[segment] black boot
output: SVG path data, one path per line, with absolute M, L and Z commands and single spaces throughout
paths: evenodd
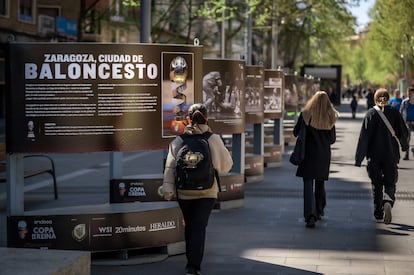
M 405 155 L 403 159 L 404 160 L 409 160 L 409 152 L 408 149 L 405 153 Z
M 306 227 L 309 228 L 313 228 L 315 227 L 316 219 L 313 215 L 306 221 Z

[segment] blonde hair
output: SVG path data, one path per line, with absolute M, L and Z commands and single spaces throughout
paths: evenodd
M 335 124 L 337 118 L 339 114 L 334 107 L 331 102 L 326 92 L 324 91 L 317 91 L 312 97 L 306 104 L 303 109 L 302 112 L 303 117 L 306 124 L 311 126 L 317 129 L 324 130 L 330 130 Z

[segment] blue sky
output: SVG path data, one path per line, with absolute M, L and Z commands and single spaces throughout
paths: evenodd
M 373 7 L 375 0 L 361 0 L 359 6 L 350 8 L 352 14 L 357 17 L 357 21 L 358 27 L 359 28 L 366 26 L 369 21 L 368 12 L 371 7 Z

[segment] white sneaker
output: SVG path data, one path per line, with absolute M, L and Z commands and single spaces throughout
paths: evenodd
M 384 223 L 386 224 L 390 224 L 392 220 L 392 207 L 390 203 L 389 202 L 385 202 L 384 207 Z

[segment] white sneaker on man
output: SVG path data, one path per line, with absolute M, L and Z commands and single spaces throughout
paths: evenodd
M 390 224 L 392 220 L 392 207 L 390 202 L 385 202 L 384 205 L 384 223 L 386 224 Z

